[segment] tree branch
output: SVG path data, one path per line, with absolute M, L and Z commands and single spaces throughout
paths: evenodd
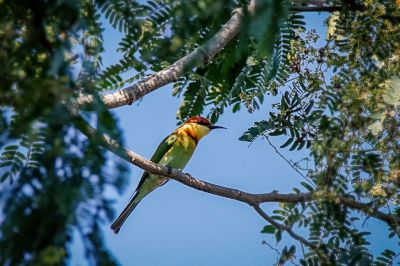
M 370 204 L 359 202 L 349 197 L 328 193 L 324 199 L 322 194 L 317 195 L 311 192 L 307 193 L 294 193 L 282 194 L 275 191 L 268 193 L 249 193 L 237 189 L 221 186 L 203 181 L 183 172 L 179 170 L 159 165 L 144 158 L 132 151 L 123 147 L 118 143 L 112 139 L 100 133 L 86 122 L 83 118 L 78 116 L 74 122 L 75 126 L 92 141 L 94 141 L 103 147 L 130 163 L 137 166 L 145 171 L 149 173 L 168 177 L 188 186 L 201 191 L 218 196 L 235 200 L 242 202 L 254 207 L 267 202 L 297 203 L 315 201 L 329 200 L 343 205 L 351 209 L 360 211 L 366 214 L 385 222 L 396 229 L 400 223 L 400 217 L 384 213 L 375 208 Z
M 102 96 L 102 100 L 108 108 L 115 108 L 131 104 L 137 100 L 159 88 L 177 80 L 181 76 L 189 70 L 195 67 L 207 62 L 211 59 L 235 37 L 239 33 L 241 21 L 245 13 L 241 7 L 232 12 L 232 16 L 214 36 L 204 44 L 200 46 L 187 55 L 171 65 L 143 80 L 133 85 L 116 92 L 108 94 Z M 79 106 L 93 101 L 93 96 L 89 95 L 82 95 L 78 98 L 77 102 Z M 252 14 L 255 12 L 255 0 L 251 0 L 247 8 L 249 13 Z
M 395 228 L 399 227 L 400 223 L 400 217 L 398 217 L 394 215 L 387 214 L 375 208 L 370 204 L 362 203 L 347 197 L 339 197 L 339 199 L 340 203 L 352 209 L 354 209 L 362 212 L 368 215 L 370 215 L 389 224 L 391 227 Z
M 266 213 L 263 211 L 259 205 L 257 205 L 253 207 L 258 214 L 262 217 L 268 222 L 278 229 L 282 231 L 286 231 L 291 237 L 297 240 L 303 244 L 314 250 L 318 250 L 318 247 L 293 231 L 292 228 L 284 224 L 281 224 L 276 221 Z
M 189 70 L 193 68 L 209 61 L 235 37 L 239 33 L 242 18 L 245 13 L 241 7 L 232 12 L 232 16 L 227 22 L 211 39 L 171 65 L 158 72 L 153 74 L 147 78 L 116 92 L 110 93 L 102 96 L 101 99 L 108 108 L 115 108 L 131 104 L 146 95 L 170 83 L 174 82 L 181 76 Z M 329 6 L 321 3 L 325 1 L 307 1 L 313 4 L 312 6 L 308 5 L 294 5 L 289 9 L 293 12 L 320 12 L 324 11 L 328 12 L 339 11 L 345 8 L 341 6 Z M 81 106 L 94 100 L 92 95 L 81 94 L 77 100 L 77 106 Z M 255 0 L 251 0 L 247 8 L 249 13 L 252 14 L 255 12 L 256 8 Z M 398 17 L 384 15 L 381 17 L 398 21 Z M 356 5 L 352 10 L 362 10 L 364 6 Z
M 317 253 L 324 263 L 322 264 L 325 265 L 331 265 L 332 263 L 329 258 L 329 257 L 324 250 L 317 245 L 314 244 L 309 241 L 300 235 L 294 232 L 291 226 L 286 225 L 280 223 L 276 221 L 265 212 L 263 211 L 259 205 L 255 206 L 254 207 L 254 208 L 258 214 L 262 217 L 268 222 L 278 229 L 282 231 L 286 231 L 292 238 L 300 242 L 301 244 L 306 246 L 313 250 Z
M 294 5 L 290 7 L 290 11 L 295 12 L 329 12 L 342 11 L 346 9 L 353 11 L 363 11 L 366 9 L 364 5 L 358 4 L 351 4 L 346 6 L 328 5 L 327 6 L 326 1 L 301 1 L 304 2 L 315 2 L 313 3 L 309 3 L 313 5 L 308 4 L 304 5 Z M 380 15 L 380 18 L 389 20 L 393 22 L 394 23 L 399 23 L 400 21 L 400 17 L 392 15 L 386 14 L 382 14 L 384 15 Z
M 343 9 L 343 7 L 339 6 L 292 6 L 290 9 L 290 11 L 295 12 L 327 12 L 342 11 Z

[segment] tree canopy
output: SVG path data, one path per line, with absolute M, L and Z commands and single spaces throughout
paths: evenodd
M 0 1 L 0 113 L 0 168 L 1 192 L 0 261 L 2 265 L 66 265 L 70 256 L 68 248 L 76 231 L 82 239 L 87 260 L 92 265 L 118 265 L 118 260 L 108 250 L 100 227 L 114 217 L 111 201 L 104 193 L 109 186 L 123 192 L 128 174 L 126 164 L 131 163 L 150 173 L 162 174 L 191 187 L 213 194 L 247 203 L 267 222 L 261 233 L 273 234 L 278 242 L 285 236 L 297 243 L 279 251 L 278 266 L 289 262 L 304 265 L 392 265 L 399 261 L 399 250 L 390 250 L 382 243 L 381 255 L 372 254 L 365 236 L 371 234 L 362 225 L 368 219 L 378 219 L 387 225 L 387 238 L 400 240 L 400 3 L 394 0 L 342 1 L 211 0 L 191 1 L 156 0 L 152 1 L 92 0 L 70 1 Z M 177 107 L 177 123 L 195 115 L 204 115 L 214 123 L 227 112 L 251 112 L 262 107 L 265 99 L 270 96 L 274 102 L 262 121 L 257 121 L 238 140 L 251 143 L 259 137 L 272 145 L 274 140 L 284 141 L 276 148 L 277 156 L 301 150 L 308 155 L 307 162 L 285 159 L 304 181 L 296 185 L 292 192 L 255 194 L 203 182 L 176 169 L 171 170 L 148 161 L 125 147 L 120 125 L 109 109 L 131 104 L 167 84 L 173 84 L 172 96 L 182 98 L 182 104 Z M 118 63 L 103 68 L 102 58 L 108 51 L 103 48 L 105 26 L 110 26 L 122 34 L 117 51 L 122 55 Z M 319 36 L 304 19 L 303 12 L 329 12 L 326 36 Z M 280 202 L 279 207 L 270 215 L 259 206 L 267 202 Z M 116 160 L 112 152 L 126 161 Z

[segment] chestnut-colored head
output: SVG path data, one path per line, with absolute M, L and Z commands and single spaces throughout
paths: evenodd
M 212 124 L 209 120 L 203 117 L 199 116 L 195 116 L 191 117 L 183 123 L 185 124 L 189 123 L 193 123 L 202 125 L 207 126 L 211 126 Z
M 212 129 L 222 128 L 226 128 L 225 127 L 213 125 L 209 120 L 203 117 L 199 116 L 193 116 L 184 122 L 180 129 L 184 131 L 193 138 L 197 142 L 203 137 L 209 133 Z

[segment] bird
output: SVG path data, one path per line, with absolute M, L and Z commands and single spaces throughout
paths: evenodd
M 165 138 L 159 145 L 154 154 L 150 160 L 155 163 L 165 166 L 182 170 L 191 158 L 197 146 L 198 142 L 212 130 L 215 129 L 226 129 L 226 127 L 214 125 L 206 118 L 199 116 L 193 116 L 187 120 L 172 133 Z M 151 192 L 165 184 L 170 179 L 163 176 L 155 175 L 144 172 L 129 202 L 121 213 L 111 226 L 111 230 L 116 234 L 119 232 L 122 226 L 139 202 Z

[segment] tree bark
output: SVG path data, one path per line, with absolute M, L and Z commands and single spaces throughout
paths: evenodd
M 393 215 L 387 214 L 375 208 L 370 204 L 357 201 L 349 197 L 335 194 L 332 192 L 326 193 L 325 198 L 322 194 L 317 195 L 311 192 L 307 193 L 294 193 L 282 194 L 275 191 L 268 193 L 250 193 L 239 190 L 210 183 L 201 180 L 179 170 L 159 165 L 144 158 L 132 151 L 122 146 L 107 136 L 101 134 L 87 123 L 83 118 L 78 117 L 75 124 L 80 130 L 84 134 L 90 139 L 130 163 L 140 168 L 149 173 L 168 177 L 188 186 L 201 191 L 218 196 L 235 200 L 242 202 L 254 207 L 258 206 L 262 203 L 272 202 L 291 203 L 296 203 L 316 201 L 330 201 L 347 207 L 351 209 L 356 210 L 385 222 L 392 227 L 395 228 L 400 225 L 400 217 Z
M 232 12 L 232 16 L 222 28 L 209 40 L 184 57 L 169 66 L 158 72 L 153 74 L 147 78 L 116 92 L 103 95 L 101 99 L 108 108 L 117 108 L 125 105 L 129 105 L 146 95 L 162 87 L 175 81 L 189 70 L 195 67 L 208 62 L 236 36 L 240 31 L 240 27 L 241 21 L 245 12 L 241 7 Z M 326 4 L 327 1 L 323 1 L 317 0 L 313 1 L 293 1 L 294 5 L 289 9 L 293 12 L 330 12 L 343 10 L 344 6 L 331 6 Z M 92 95 L 81 94 L 77 100 L 77 109 L 84 104 L 94 101 Z M 254 14 L 256 7 L 256 0 L 251 0 L 247 8 L 250 14 Z M 382 18 L 391 20 L 398 22 L 400 19 L 394 16 L 382 15 Z M 355 11 L 360 10 L 362 11 L 364 7 L 359 5 L 350 8 Z
M 187 55 L 166 68 L 133 85 L 116 92 L 104 95 L 101 98 L 105 105 L 109 108 L 115 108 L 131 104 L 139 99 L 155 90 L 175 81 L 181 76 L 189 70 L 193 68 L 209 61 L 235 37 L 239 33 L 240 29 L 241 21 L 245 13 L 243 9 L 239 8 L 232 12 L 232 16 L 214 36 L 204 44 L 200 46 Z M 89 95 L 82 95 L 77 99 L 78 107 L 93 101 L 93 96 Z M 255 0 L 251 0 L 247 8 L 249 13 L 252 14 L 255 12 Z

